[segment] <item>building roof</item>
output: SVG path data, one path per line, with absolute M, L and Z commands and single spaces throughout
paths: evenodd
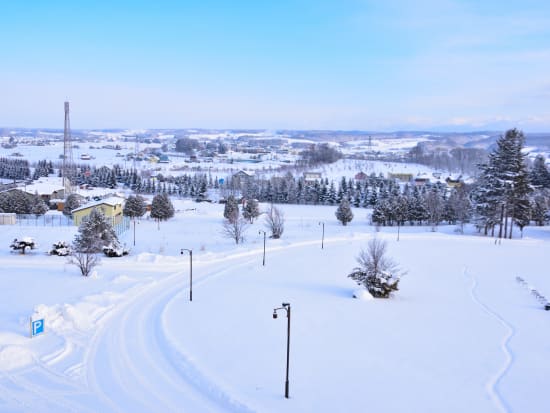
M 89 202 L 71 211 L 71 213 L 77 212 L 78 211 L 87 209 L 102 205 L 106 205 L 113 206 L 120 205 L 123 203 L 124 199 L 120 197 L 114 196 L 107 198 Z

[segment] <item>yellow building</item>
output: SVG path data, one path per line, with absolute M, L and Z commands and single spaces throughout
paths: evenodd
M 123 199 L 119 197 L 110 197 L 100 200 L 91 202 L 84 205 L 71 211 L 73 217 L 73 221 L 76 226 L 80 226 L 82 222 L 91 212 L 94 208 L 98 208 L 106 217 L 111 219 L 111 224 L 113 227 L 123 221 Z

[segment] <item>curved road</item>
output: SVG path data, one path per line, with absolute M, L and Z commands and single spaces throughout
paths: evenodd
M 188 278 L 184 271 L 169 276 L 156 283 L 117 311 L 95 336 L 86 357 L 85 363 L 88 367 L 88 380 L 89 390 L 98 398 L 105 411 L 120 412 L 149 412 L 153 411 L 174 412 L 251 412 L 249 408 L 232 399 L 196 370 L 192 363 L 181 354 L 167 341 L 162 323 L 163 310 L 174 299 L 186 300 L 188 292 Z M 243 259 L 243 254 L 204 264 L 197 260 L 195 268 L 200 268 L 201 276 L 193 284 L 197 285 L 225 271 L 230 260 L 239 259 L 237 266 L 246 265 L 257 260 L 257 252 L 254 252 L 254 258 Z

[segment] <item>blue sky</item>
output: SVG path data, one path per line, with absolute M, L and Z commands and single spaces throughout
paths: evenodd
M 0 126 L 63 128 L 63 101 L 70 100 L 72 128 L 212 128 L 412 130 L 502 130 L 513 126 L 528 131 L 550 131 L 550 2 L 539 0 L 484 1 L 420 0 L 414 1 L 335 0 L 219 1 L 215 0 L 93 1 L 30 0 L 7 2 L 1 6 L 0 43 Z

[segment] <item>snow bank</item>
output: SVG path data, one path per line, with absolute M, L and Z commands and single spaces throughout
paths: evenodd
M 28 349 L 22 346 L 7 346 L 0 349 L 0 370 L 5 370 L 7 371 L 23 367 L 32 363 L 33 361 L 33 356 L 32 352 Z
M 353 298 L 356 298 L 360 300 L 365 300 L 365 301 L 374 299 L 373 298 L 373 297 L 366 289 L 362 288 L 361 289 L 357 289 L 353 291 Z

